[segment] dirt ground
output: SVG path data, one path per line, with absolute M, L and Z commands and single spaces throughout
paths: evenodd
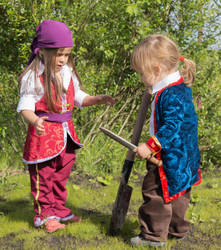
M 91 249 L 91 246 L 93 246 L 96 239 L 94 239 L 91 243 L 90 240 L 80 242 L 72 235 L 65 235 L 46 234 L 45 236 L 34 239 L 35 245 L 35 249 L 52 249 L 56 250 L 67 249 L 78 249 L 78 247 L 85 249 Z M 197 226 L 191 228 L 190 234 L 186 238 L 181 241 L 177 241 L 177 243 L 168 249 L 175 250 L 196 250 L 221 249 L 221 244 L 220 248 L 214 247 L 218 242 L 221 243 L 221 235 L 216 238 L 212 237 L 201 232 Z M 4 237 L 0 238 L 0 249 L 3 250 L 9 249 L 18 250 L 28 249 L 26 245 L 24 248 L 24 240 L 18 240 L 18 234 L 12 233 Z M 29 237 L 28 232 L 27 233 L 27 237 Z M 128 249 L 129 247 L 129 243 L 128 241 Z

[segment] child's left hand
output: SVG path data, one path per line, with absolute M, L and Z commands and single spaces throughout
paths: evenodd
M 84 98 L 82 106 L 90 106 L 100 104 L 104 104 L 113 105 L 115 102 L 114 98 L 113 98 L 109 95 L 99 95 L 95 96 L 87 96 Z
M 96 95 L 96 100 L 97 104 L 106 104 L 113 105 L 115 102 L 114 98 L 111 97 L 113 96 L 107 95 L 98 95 L 97 97 Z

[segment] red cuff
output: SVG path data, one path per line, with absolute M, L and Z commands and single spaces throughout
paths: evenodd
M 161 151 L 161 145 L 157 138 L 154 136 L 152 136 L 146 143 L 147 147 L 153 152 L 155 153 L 152 155 L 155 155 L 159 152 Z

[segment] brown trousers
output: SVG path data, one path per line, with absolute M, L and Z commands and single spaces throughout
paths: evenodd
M 157 166 L 151 164 L 147 164 L 147 168 L 148 172 L 143 181 L 142 191 L 144 202 L 139 209 L 139 219 L 141 231 L 141 235 L 148 240 L 155 241 L 166 241 L 168 236 L 183 237 L 188 233 L 189 229 L 189 221 L 185 218 L 185 214 L 189 204 L 190 200 L 190 189 L 188 189 L 186 193 L 178 198 L 167 204 L 164 202 L 160 179 L 158 172 Z

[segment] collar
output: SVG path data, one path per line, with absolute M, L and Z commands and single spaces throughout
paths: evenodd
M 40 64 L 38 70 L 38 76 L 42 75 L 44 71 L 44 66 L 42 62 L 40 60 Z
M 174 82 L 177 82 L 181 77 L 180 73 L 178 72 L 180 71 L 177 71 L 168 75 L 163 79 L 155 84 L 152 88 L 152 94 L 154 94 L 164 88 L 170 84 Z

